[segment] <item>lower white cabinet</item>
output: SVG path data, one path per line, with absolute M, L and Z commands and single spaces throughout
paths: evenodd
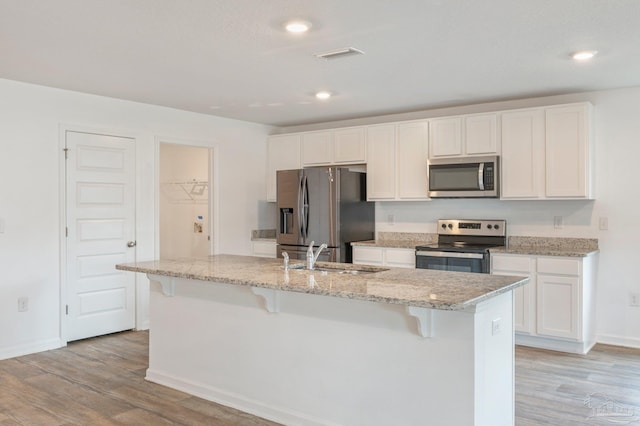
M 353 264 L 396 267 L 403 268 L 415 268 L 415 249 L 378 247 L 353 246 Z
M 273 258 L 277 258 L 277 243 L 274 241 L 263 241 L 257 240 L 252 242 L 252 252 L 253 256 Z
M 517 344 L 575 353 L 587 353 L 595 343 L 595 271 L 597 260 L 597 254 L 580 258 L 518 255 L 512 254 L 491 254 L 492 273 L 498 275 L 514 275 L 529 276 L 530 282 L 514 291 L 514 326 Z

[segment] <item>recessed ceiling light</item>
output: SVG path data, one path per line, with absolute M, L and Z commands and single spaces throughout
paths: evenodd
M 330 92 L 326 91 L 320 91 L 315 94 L 316 98 L 321 100 L 325 100 L 330 98 L 332 94 Z
M 593 58 L 597 53 L 597 51 L 591 50 L 587 51 L 579 51 L 572 54 L 572 58 L 575 60 L 581 61 L 585 61 Z
M 308 31 L 311 27 L 312 26 L 310 22 L 301 20 L 294 20 L 296 21 L 291 21 L 286 23 L 285 25 L 285 29 L 289 32 L 294 33 L 304 33 Z

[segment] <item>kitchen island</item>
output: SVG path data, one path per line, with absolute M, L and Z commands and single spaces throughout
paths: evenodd
M 151 281 L 149 380 L 285 424 L 402 425 L 446 424 L 467 425 L 513 425 L 513 317 L 512 290 L 526 282 L 527 278 L 424 270 L 385 269 L 365 266 L 317 263 L 319 270 L 283 269 L 281 260 L 219 254 L 210 258 L 152 261 L 116 266 L 121 270 L 146 273 Z

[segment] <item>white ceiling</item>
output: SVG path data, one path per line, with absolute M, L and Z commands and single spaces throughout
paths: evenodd
M 4 78 L 243 120 L 276 125 L 302 124 L 500 100 L 640 85 L 640 0 L 185 0 L 0 0 L 0 78 Z M 314 24 L 309 34 L 295 36 L 285 32 L 281 24 L 289 18 L 302 17 Z M 350 46 L 363 50 L 366 54 L 327 61 L 315 58 L 313 54 Z M 588 48 L 600 52 L 591 63 L 576 63 L 568 57 L 571 52 Z M 317 101 L 312 94 L 321 88 L 336 93 L 329 101 Z

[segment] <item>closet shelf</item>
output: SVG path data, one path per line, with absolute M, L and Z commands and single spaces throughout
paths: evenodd
M 164 182 L 160 184 L 161 191 L 168 199 L 172 203 L 197 204 L 206 204 L 208 200 L 208 181 L 196 180 L 195 179 L 190 181 L 176 181 Z

